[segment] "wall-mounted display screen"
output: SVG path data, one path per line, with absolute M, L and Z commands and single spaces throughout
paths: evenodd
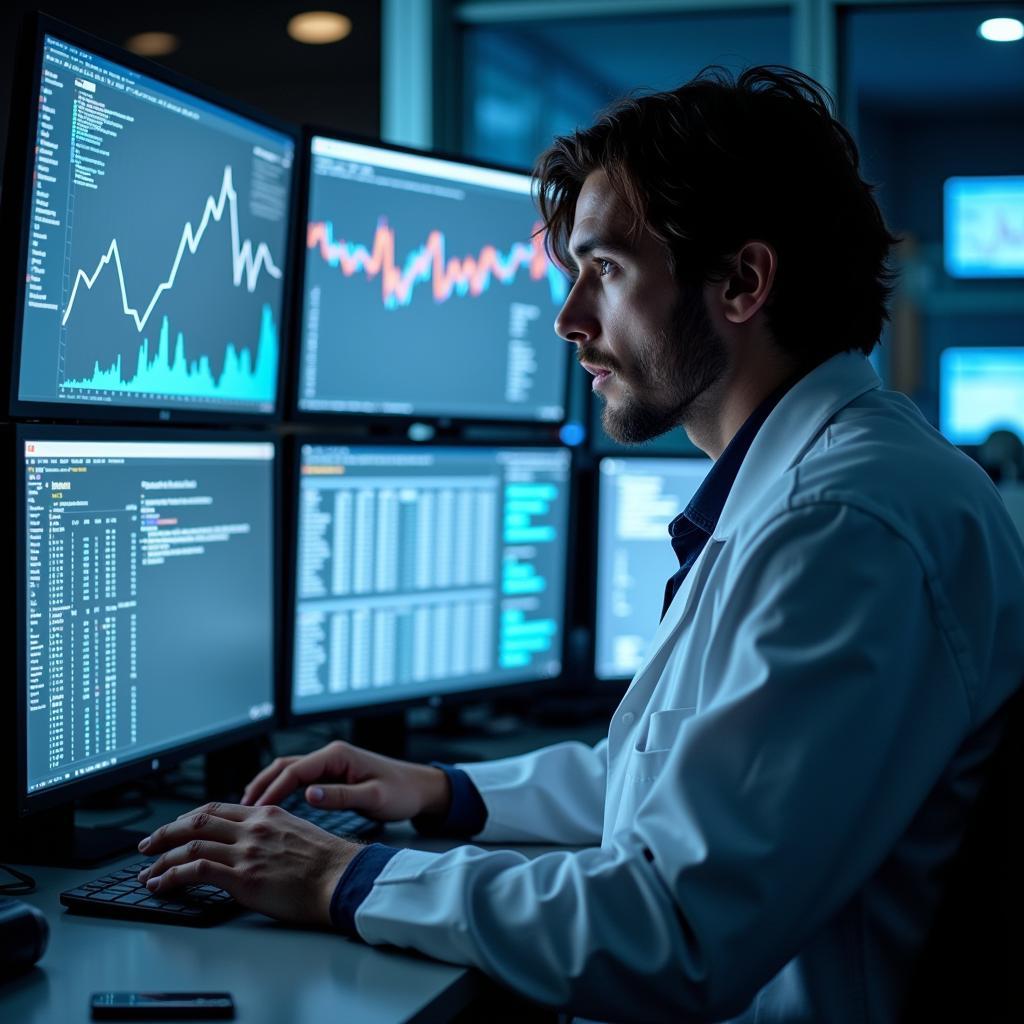
M 1024 440 L 1024 347 L 984 348 L 955 347 L 945 349 L 940 355 L 940 429 L 949 440 L 958 445 L 977 445 L 983 443 L 992 432 L 999 429 L 1011 430 Z
M 963 278 L 1024 277 L 1024 175 L 988 177 L 954 177 L 945 181 L 944 246 L 946 270 L 952 277 Z

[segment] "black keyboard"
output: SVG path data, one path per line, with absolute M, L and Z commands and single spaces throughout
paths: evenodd
M 241 908 L 230 894 L 212 885 L 193 885 L 166 895 L 155 895 L 137 880 L 138 873 L 156 859 L 148 858 L 123 867 L 60 894 L 60 901 L 69 911 L 96 916 L 117 917 L 200 926 L 216 924 L 236 914 Z M 379 831 L 382 825 L 353 811 L 314 808 L 307 803 L 301 791 L 295 791 L 281 802 L 282 808 L 337 836 L 344 837 L 363 837 Z
M 378 832 L 382 827 L 381 823 L 365 817 L 357 812 L 349 810 L 331 810 L 312 807 L 306 800 L 302 790 L 296 790 L 280 802 L 280 806 L 285 810 L 339 837 L 364 837 Z
M 133 919 L 201 926 L 218 923 L 239 912 L 239 906 L 230 894 L 212 885 L 193 885 L 166 895 L 154 895 L 137 878 L 139 872 L 154 862 L 155 858 L 147 858 L 117 869 L 102 877 L 60 894 L 60 902 L 72 912 L 107 917 L 125 917 Z

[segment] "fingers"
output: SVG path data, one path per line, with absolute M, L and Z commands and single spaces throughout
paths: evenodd
M 223 874 L 221 870 L 233 864 L 236 856 L 236 844 L 241 837 L 245 821 L 258 813 L 253 809 L 230 804 L 211 803 L 190 812 L 159 828 L 139 844 L 139 850 L 149 855 L 158 855 L 156 861 L 140 872 L 138 878 L 153 892 L 195 883 L 196 872 Z M 196 867 L 197 863 L 216 866 Z M 211 884 L 222 884 L 210 878 Z
M 153 865 L 138 876 L 152 893 L 166 892 L 191 885 L 214 885 L 234 894 L 237 887 L 238 877 L 229 864 L 218 858 L 227 856 L 231 848 L 198 842 L 195 846 L 191 844 L 162 857 Z
M 201 860 L 211 860 L 223 864 L 233 863 L 234 852 L 231 845 L 198 839 L 193 839 L 164 853 L 152 864 L 140 871 L 138 877 L 141 882 L 146 883 L 150 880 L 155 880 L 167 872 L 170 868 Z
M 243 818 L 237 817 L 232 819 L 221 815 L 224 810 L 234 808 L 248 816 L 253 813 L 251 809 L 222 804 L 206 806 L 218 808 L 222 813 L 217 815 L 203 807 L 159 828 L 139 843 L 139 851 L 149 855 L 156 855 L 195 840 L 205 840 L 225 844 L 234 843 L 238 838 Z
M 251 805 L 255 803 L 273 781 L 280 775 L 283 770 L 296 761 L 300 760 L 300 756 L 278 757 L 267 767 L 257 774 L 244 790 L 241 801 L 242 805 Z
M 375 779 L 351 785 L 314 785 L 307 788 L 305 792 L 306 801 L 315 806 L 330 809 L 352 809 L 372 816 L 380 805 L 380 784 Z
M 246 820 L 253 815 L 253 809 L 237 804 L 218 802 L 210 802 L 198 808 L 180 815 L 177 820 L 182 820 L 200 814 L 206 814 L 210 816 L 232 821 L 239 822 Z
M 277 803 L 298 787 L 318 782 L 327 776 L 344 776 L 350 764 L 350 746 L 339 741 L 335 741 L 323 748 L 293 761 L 284 767 L 273 781 L 256 801 L 257 806 Z

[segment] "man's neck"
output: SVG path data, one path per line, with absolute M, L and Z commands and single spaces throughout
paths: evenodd
M 744 423 L 763 401 L 785 383 L 801 375 L 801 371 L 791 359 L 773 356 L 747 365 L 741 371 L 735 368 L 698 398 L 688 410 L 683 426 L 691 442 L 713 459 L 717 460 Z

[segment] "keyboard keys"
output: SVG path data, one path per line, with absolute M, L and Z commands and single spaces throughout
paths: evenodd
M 345 810 L 330 810 L 315 808 L 308 804 L 301 791 L 296 791 L 281 801 L 281 807 L 293 814 L 335 835 L 342 836 L 355 836 L 368 835 L 380 829 L 380 824 L 353 811 Z
M 61 903 L 76 912 L 125 917 L 134 916 L 154 920 L 195 925 L 222 920 L 237 909 L 237 904 L 229 894 L 211 884 L 198 885 L 179 890 L 169 896 L 152 894 L 137 878 L 139 872 L 153 863 L 153 859 L 145 859 L 114 871 L 98 879 L 91 880 L 61 894 Z
M 109 872 L 100 878 L 88 880 L 61 894 L 61 902 L 69 909 L 79 913 L 138 918 L 191 925 L 210 923 L 221 920 L 238 909 L 237 903 L 228 893 L 210 884 L 191 886 L 163 896 L 155 895 L 138 882 L 138 872 L 154 864 L 154 858 L 144 858 Z M 333 834 L 343 836 L 363 836 L 379 830 L 379 824 L 353 811 L 315 809 L 306 802 L 302 792 L 295 792 L 281 803 L 285 809 Z

